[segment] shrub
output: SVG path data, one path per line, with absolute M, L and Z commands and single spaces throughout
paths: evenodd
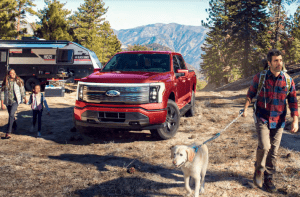
M 198 90 L 198 91 L 203 89 L 207 84 L 208 83 L 204 80 L 197 80 L 196 90 Z

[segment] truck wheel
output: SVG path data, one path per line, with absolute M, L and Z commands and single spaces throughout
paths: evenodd
M 91 129 L 86 127 L 79 126 L 75 126 L 76 130 L 77 131 L 82 134 L 89 134 L 91 131 Z
M 188 104 L 192 106 L 191 107 L 186 113 L 185 116 L 188 117 L 193 117 L 195 114 L 195 95 L 194 91 L 192 91 L 192 95 L 191 102 Z
M 33 89 L 35 85 L 40 84 L 40 81 L 37 79 L 33 77 L 26 79 L 25 86 L 25 87 L 27 91 L 32 91 L 32 89 Z
M 175 136 L 179 127 L 180 121 L 180 112 L 176 103 L 172 100 L 168 100 L 167 109 L 167 113 L 166 122 L 164 122 L 168 125 L 166 127 L 153 130 L 150 130 L 151 134 L 155 136 L 156 135 L 160 138 L 164 140 L 170 139 L 171 138 Z

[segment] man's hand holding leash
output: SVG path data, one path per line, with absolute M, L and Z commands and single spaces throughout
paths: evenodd
M 246 100 L 243 112 L 242 117 L 247 117 L 247 110 L 248 108 L 251 103 L 251 99 L 248 97 L 246 97 Z

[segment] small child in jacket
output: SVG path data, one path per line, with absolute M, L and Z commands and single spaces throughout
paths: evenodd
M 35 85 L 35 86 L 31 95 L 30 94 L 29 102 L 26 104 L 30 105 L 31 103 L 31 108 L 33 112 L 33 119 L 32 126 L 30 131 L 33 132 L 36 124 L 36 120 L 38 117 L 38 128 L 37 137 L 41 137 L 41 119 L 44 105 L 47 111 L 47 115 L 50 115 L 50 110 L 47 104 L 47 102 L 44 96 L 40 91 L 41 88 L 40 85 Z

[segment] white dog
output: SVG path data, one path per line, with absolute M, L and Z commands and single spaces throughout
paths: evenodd
M 204 190 L 205 176 L 208 164 L 208 149 L 206 145 L 202 145 L 200 148 L 196 148 L 196 146 L 176 145 L 171 148 L 171 158 L 173 159 L 173 163 L 177 168 L 181 168 L 184 174 L 184 179 L 185 187 L 186 191 L 187 189 L 188 195 L 191 195 L 192 191 L 189 185 L 189 181 L 191 176 L 195 181 L 195 197 L 199 197 L 199 192 L 204 194 Z M 201 188 L 200 190 L 200 186 L 201 184 Z

